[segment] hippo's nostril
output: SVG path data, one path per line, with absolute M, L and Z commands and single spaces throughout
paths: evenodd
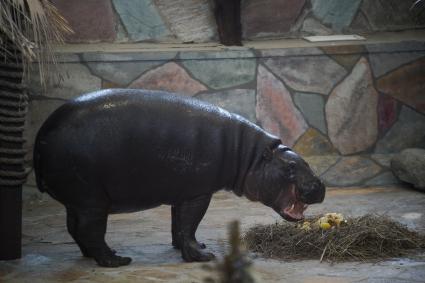
M 323 202 L 325 195 L 325 190 L 326 192 L 325 186 L 320 180 L 316 180 L 316 181 L 311 182 L 301 194 L 301 200 L 305 203 L 310 204 L 319 203 Z

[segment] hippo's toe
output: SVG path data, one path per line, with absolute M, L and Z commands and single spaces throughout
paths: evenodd
M 95 259 L 98 265 L 104 267 L 117 267 L 127 265 L 131 263 L 132 259 L 129 257 L 123 257 L 115 255 L 108 255 L 110 256 L 96 257 Z
M 198 242 L 194 241 L 192 241 L 187 244 L 183 246 L 181 250 L 183 259 L 187 262 L 204 262 L 213 260 L 215 257 L 215 255 L 211 253 L 202 251 L 200 246 L 199 246 Z

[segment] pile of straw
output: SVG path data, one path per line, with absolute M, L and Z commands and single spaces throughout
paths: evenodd
M 325 260 L 330 262 L 351 261 L 374 261 L 403 256 L 417 249 L 425 249 L 425 236 L 410 230 L 406 227 L 384 216 L 374 215 L 366 215 L 358 218 L 347 218 L 344 225 L 327 230 L 322 230 L 318 225 L 309 230 L 302 229 L 300 224 L 285 222 L 268 225 L 261 225 L 253 227 L 244 235 L 243 240 L 245 244 L 250 251 L 258 253 L 267 258 L 288 260 L 311 259 Z M 320 217 L 305 220 L 312 223 L 316 222 Z

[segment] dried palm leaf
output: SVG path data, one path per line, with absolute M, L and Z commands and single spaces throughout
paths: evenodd
M 7 62 L 15 59 L 12 58 L 21 58 L 24 66 L 24 74 L 29 76 L 29 63 L 38 62 L 40 81 L 44 85 L 47 80 L 47 75 L 51 66 L 56 63 L 53 45 L 63 43 L 63 34 L 73 33 L 66 20 L 60 14 L 56 8 L 47 0 L 0 0 L 0 60 Z

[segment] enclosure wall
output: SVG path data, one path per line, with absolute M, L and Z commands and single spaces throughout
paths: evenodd
M 53 0 L 53 2 L 68 21 L 76 33 L 67 36 L 67 42 L 204 42 L 217 41 L 217 28 L 214 16 L 214 0 L 90 0 Z M 413 8 L 414 0 L 268 0 L 241 0 L 241 14 L 242 38 L 248 40 L 262 38 L 298 37 L 306 35 L 319 35 L 349 33 L 371 33 L 379 31 L 396 31 L 410 29 L 415 29 L 425 26 L 425 5 L 423 1 Z
M 78 52 L 62 53 L 58 79 L 46 93 L 42 94 L 34 76 L 31 85 L 30 117 L 27 134 L 31 144 L 40 125 L 51 112 L 66 101 L 86 92 L 104 88 L 141 88 L 171 91 L 205 100 L 237 113 L 260 125 L 272 133 L 281 137 L 282 141 L 307 158 L 314 169 L 329 185 L 347 186 L 386 185 L 398 182 L 389 169 L 391 156 L 403 149 L 410 147 L 425 147 L 425 44 L 422 40 L 408 42 L 296 48 L 251 49 L 180 51 L 152 51 Z

